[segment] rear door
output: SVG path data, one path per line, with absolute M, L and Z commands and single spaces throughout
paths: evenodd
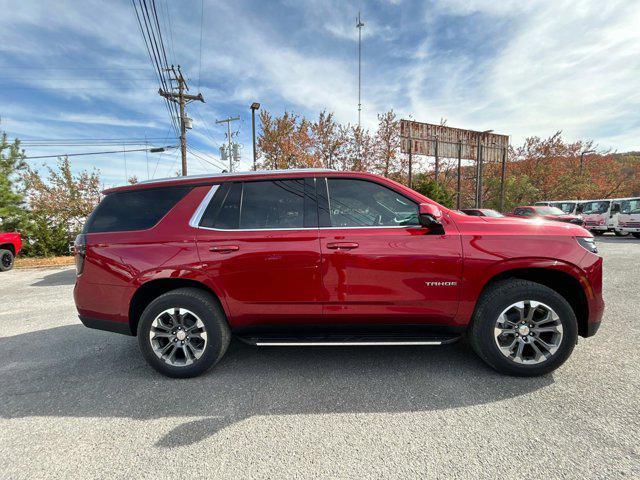
M 314 179 L 292 179 L 251 181 L 222 184 L 218 189 L 200 221 L 197 238 L 198 252 L 204 268 L 211 281 L 221 290 L 229 309 L 234 328 L 266 327 L 301 322 L 317 323 L 321 318 L 322 308 L 318 298 L 321 289 L 319 248 Z
M 341 324 L 384 324 L 388 325 L 417 324 L 449 324 L 457 313 L 462 263 L 460 240 L 454 225 L 449 223 L 445 226 L 445 235 L 433 234 L 418 224 L 418 203 L 381 184 L 372 181 L 352 178 L 331 178 L 318 180 L 318 198 L 320 217 L 320 241 L 322 252 L 322 277 L 326 298 L 324 304 L 324 315 L 326 323 Z

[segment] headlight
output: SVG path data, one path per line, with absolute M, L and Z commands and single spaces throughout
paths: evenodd
M 577 242 L 584 248 L 589 251 L 595 254 L 598 254 L 598 250 L 593 237 L 576 237 Z

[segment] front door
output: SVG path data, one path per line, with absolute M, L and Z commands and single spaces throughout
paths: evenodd
M 223 184 L 214 196 L 203 216 L 198 229 L 197 242 L 199 255 L 208 276 L 221 292 L 228 307 L 232 326 L 237 329 L 250 329 L 302 322 L 318 323 L 321 319 L 322 309 L 319 296 L 321 290 L 320 257 L 313 179 L 287 179 L 279 180 L 234 182 Z
M 386 186 L 372 181 L 348 178 L 333 178 L 319 179 L 318 199 L 320 208 L 320 240 L 322 255 L 322 276 L 325 300 L 323 313 L 326 322 L 357 325 L 368 324 L 401 325 L 450 324 L 458 309 L 462 262 L 460 241 L 453 224 L 445 224 L 445 234 L 433 234 L 418 224 L 418 203 Z

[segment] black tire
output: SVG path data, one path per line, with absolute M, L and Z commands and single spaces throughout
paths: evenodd
M 517 376 L 536 376 L 550 373 L 564 363 L 571 354 L 577 341 L 578 331 L 576 316 L 568 302 L 557 292 L 543 285 L 529 281 L 517 279 L 510 279 L 496 283 L 488 288 L 479 299 L 473 319 L 468 331 L 469 340 L 474 350 L 482 360 L 500 373 Z M 503 354 L 498 347 L 494 334 L 494 328 L 501 313 L 511 305 L 524 300 L 536 301 L 547 305 L 556 312 L 563 330 L 562 338 L 555 353 L 541 363 L 531 364 L 517 363 Z
M 640 240 L 640 232 L 632 232 L 632 234 L 635 238 L 639 238 Z
M 616 236 L 621 237 L 628 236 L 629 234 L 629 232 L 623 232 L 616 230 L 614 230 L 615 237 Z
M 4 249 L 0 249 L 0 271 L 5 272 L 3 271 L 8 271 L 12 269 L 14 264 L 14 257 L 13 253 L 9 250 Z
M 140 349 L 146 361 L 156 370 L 164 375 L 175 378 L 186 378 L 198 376 L 216 364 L 222 357 L 226 351 L 230 341 L 231 333 L 225 316 L 216 298 L 208 292 L 195 288 L 181 288 L 166 293 L 153 300 L 145 309 L 140 319 L 137 332 Z M 188 365 L 177 366 L 171 365 L 155 354 L 150 338 L 152 324 L 158 315 L 164 311 L 173 308 L 184 308 L 194 313 L 203 322 L 207 335 L 207 341 L 201 356 Z
M 601 236 L 606 232 L 599 230 L 590 230 L 591 233 L 595 236 Z

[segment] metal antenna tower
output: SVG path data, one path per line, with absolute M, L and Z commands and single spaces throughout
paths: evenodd
M 357 22 L 356 27 L 358 30 L 358 126 L 360 129 L 361 123 L 361 37 L 362 27 L 364 27 L 364 24 L 361 20 L 360 12 L 358 12 Z

